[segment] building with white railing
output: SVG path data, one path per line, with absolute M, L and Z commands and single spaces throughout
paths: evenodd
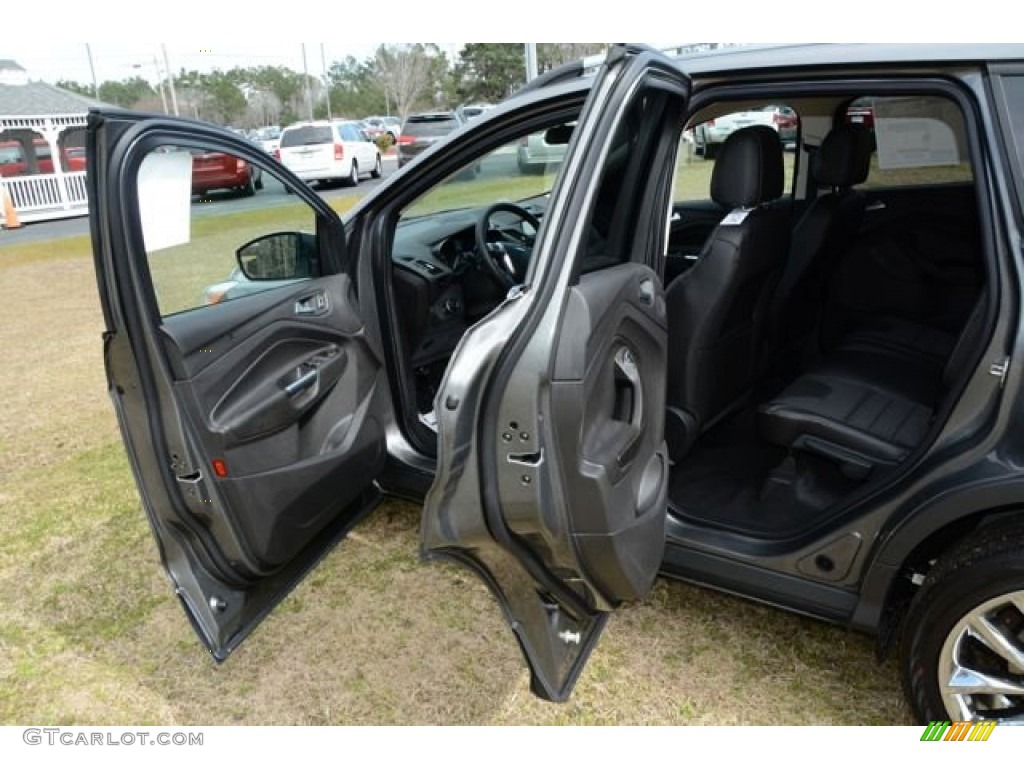
M 30 81 L 27 72 L 13 61 L 0 59 L 0 180 L 10 195 L 20 221 L 27 222 L 85 215 L 88 211 L 85 177 L 84 137 L 88 109 L 102 103 L 39 81 Z

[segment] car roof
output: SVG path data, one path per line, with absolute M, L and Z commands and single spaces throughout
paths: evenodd
M 670 58 L 700 86 L 733 75 L 805 76 L 811 70 L 815 74 L 826 71 L 859 70 L 896 66 L 930 70 L 959 64 L 1010 61 L 1024 61 L 1024 44 L 824 44 L 768 44 L 733 46 L 706 50 L 695 50 L 689 45 L 660 48 L 661 52 Z M 502 105 L 588 90 L 607 53 L 601 53 L 572 61 L 541 74 L 503 101 Z
M 729 47 L 697 52 L 680 50 L 673 56 L 683 69 L 697 75 L 743 70 L 782 69 L 829 66 L 911 63 L 945 63 L 1011 60 L 1024 58 L 1024 45 L 1018 44 L 780 44 Z M 672 48 L 666 51 L 672 57 Z

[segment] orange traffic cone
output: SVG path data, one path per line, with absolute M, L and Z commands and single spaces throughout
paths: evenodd
M 2 191 L 3 217 L 3 225 L 5 229 L 13 229 L 20 228 L 22 225 L 19 220 L 12 200 L 10 195 L 6 188 L 1 185 Z

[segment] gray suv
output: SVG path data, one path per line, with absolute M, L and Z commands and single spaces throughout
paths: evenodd
M 381 183 L 343 219 L 304 183 L 242 138 L 207 123 L 98 108 L 88 120 L 89 203 L 109 390 L 161 558 L 192 625 L 214 659 L 223 661 L 299 580 L 387 494 L 422 500 L 420 555 L 457 562 L 488 586 L 515 634 L 538 697 L 566 700 L 615 609 L 645 597 L 658 576 L 689 581 L 873 635 L 880 655 L 896 653 L 909 705 L 918 719 L 1024 721 L 1024 215 L 1024 46 L 807 46 L 667 56 L 644 46 L 614 46 L 596 72 L 583 60 L 550 71 L 457 133 L 450 112 L 415 116 L 405 125 L 406 151 L 438 142 L 430 158 Z M 294 193 L 297 201 L 238 244 L 238 269 L 269 290 L 161 317 L 138 199 L 146 154 L 182 140 L 260 165 Z M 787 104 L 800 119 L 801 141 L 787 155 L 773 126 L 745 125 L 726 137 L 714 161 L 687 162 L 686 129 L 749 104 Z M 557 175 L 521 174 L 515 151 L 522 138 L 574 123 Z M 212 255 L 202 248 L 174 260 L 176 276 L 207 268 Z M 872 106 L 872 130 L 849 117 L 853 102 Z M 485 181 L 448 184 L 486 158 Z
M 440 112 L 429 112 L 411 115 L 406 120 L 397 141 L 398 155 L 398 164 L 400 168 L 409 162 L 426 149 L 432 146 L 462 125 L 463 121 L 455 112 L 444 111 Z

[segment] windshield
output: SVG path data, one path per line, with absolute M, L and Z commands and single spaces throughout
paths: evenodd
M 330 126 L 301 126 L 284 131 L 281 137 L 280 147 L 285 148 L 289 147 L 322 144 L 329 144 L 333 141 Z

